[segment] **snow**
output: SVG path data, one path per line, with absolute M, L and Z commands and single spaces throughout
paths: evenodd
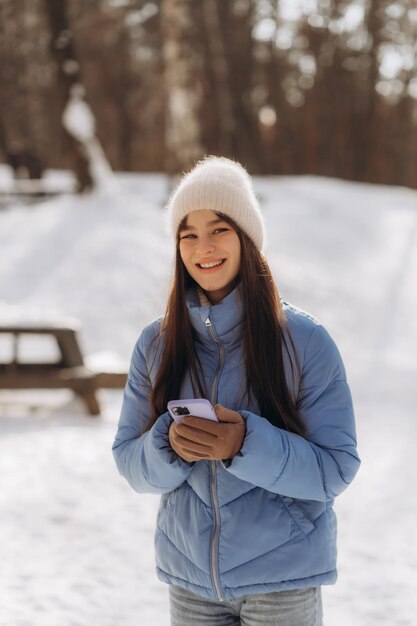
M 65 128 L 80 142 L 84 142 L 94 138 L 95 134 L 95 119 L 90 107 L 84 99 L 85 94 L 84 89 L 81 85 L 76 84 L 72 87 L 70 96 L 66 106 L 63 112 L 63 120 Z
M 90 107 L 85 100 L 84 88 L 79 84 L 72 85 L 70 96 L 62 115 L 63 125 L 72 136 L 82 144 L 89 162 L 91 175 L 97 191 L 101 191 L 107 193 L 114 193 L 118 191 L 115 177 L 109 164 L 102 148 L 95 134 L 96 127 L 94 115 Z
M 416 578 L 417 548 L 415 532 L 417 508 L 416 473 L 417 327 L 417 192 L 403 188 L 367 185 L 314 177 L 270 177 L 256 180 L 256 190 L 262 202 L 268 236 L 266 252 L 283 297 L 320 318 L 338 343 L 346 365 L 356 408 L 359 451 L 364 462 L 355 481 L 336 503 L 339 522 L 339 580 L 336 586 L 324 588 L 325 622 L 328 626 L 412 626 L 417 613 Z M 101 391 L 102 418 L 86 417 L 82 404 L 66 391 L 0 392 L 0 478 L 0 527 L 2 547 L 0 626 L 68 626 L 169 625 L 167 586 L 157 580 L 154 570 L 153 533 L 158 497 L 136 494 L 118 474 L 110 450 L 120 409 L 121 391 Z M 91 361 L 128 361 L 140 329 L 163 311 L 172 265 L 172 247 L 165 229 L 162 207 L 167 198 L 168 184 L 164 175 L 116 175 L 120 193 L 98 193 L 83 197 L 64 196 L 29 207 L 20 206 L 0 211 L 0 319 L 68 316 L 80 319 L 82 344 Z M 29 357 L 41 347 L 29 342 L 22 350 Z M 2 337 L 0 358 L 7 358 L 8 348 Z M 8 178 L 0 167 L 0 182 Z M 47 356 L 51 345 L 41 348 Z

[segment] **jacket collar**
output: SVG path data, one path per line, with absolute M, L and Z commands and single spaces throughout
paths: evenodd
M 208 342 L 213 343 L 213 337 L 206 323 L 208 318 L 211 323 L 211 329 L 216 337 L 224 344 L 232 344 L 241 339 L 243 334 L 243 327 L 244 315 L 241 288 L 240 284 L 218 304 L 212 306 L 209 302 L 201 303 L 196 287 L 191 287 L 187 292 L 187 305 L 189 310 L 190 322 L 197 333 L 200 340 L 204 343 Z

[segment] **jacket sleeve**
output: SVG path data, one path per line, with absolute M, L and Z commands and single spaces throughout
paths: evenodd
M 297 407 L 307 426 L 306 438 L 273 426 L 268 420 L 248 411 L 239 411 L 246 421 L 246 436 L 241 450 L 225 468 L 235 476 L 272 492 L 299 499 L 322 501 L 331 500 L 345 489 L 355 476 L 360 464 L 356 448 L 355 422 L 351 396 L 343 364 L 337 347 L 323 326 L 317 325 L 310 336 L 305 352 Z
M 144 354 L 144 336 L 143 332 L 134 349 L 130 366 L 127 383 L 124 392 L 121 413 L 115 440 L 112 447 L 114 457 L 119 471 L 136 491 L 143 493 L 161 493 L 170 492 L 182 484 L 191 471 L 194 464 L 182 460 L 171 448 L 168 435 L 171 419 L 167 412 L 159 416 L 150 431 L 144 432 L 151 417 L 150 403 L 151 387 Z

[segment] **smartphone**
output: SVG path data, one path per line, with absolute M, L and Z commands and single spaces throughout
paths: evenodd
M 167 407 L 170 414 L 177 423 L 180 423 L 183 418 L 190 415 L 218 422 L 218 420 L 213 407 L 208 400 L 201 398 L 195 399 L 185 399 L 169 401 Z

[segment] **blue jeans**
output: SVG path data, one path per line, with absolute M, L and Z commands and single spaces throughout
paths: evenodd
M 170 598 L 171 626 L 272 626 L 322 626 L 322 614 L 321 587 L 276 592 L 244 596 L 234 600 L 218 602 L 204 598 L 176 585 L 170 585 Z

